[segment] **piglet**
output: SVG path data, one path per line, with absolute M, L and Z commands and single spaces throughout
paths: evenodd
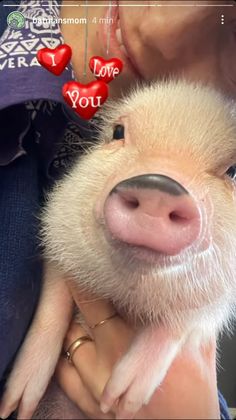
M 71 278 L 79 289 L 110 300 L 118 312 L 137 329 L 136 336 L 126 354 L 118 361 L 104 390 L 101 400 L 101 408 L 105 413 L 118 401 L 119 418 L 137 418 L 139 409 L 148 402 L 165 377 L 174 359 L 183 350 L 193 353 L 201 369 L 200 349 L 218 336 L 219 332 L 229 327 L 235 313 L 236 283 L 236 204 L 235 200 L 236 182 L 236 122 L 229 102 L 219 93 L 209 87 L 180 80 L 172 80 L 134 88 L 129 96 L 108 104 L 101 116 L 99 140 L 74 166 L 70 173 L 57 185 L 50 196 L 42 217 L 42 236 L 45 249 L 45 280 L 39 305 L 34 320 L 11 373 L 1 405 L 0 414 L 3 419 L 20 404 L 19 417 L 30 418 L 43 395 L 54 372 L 71 317 L 73 306 L 66 279 Z

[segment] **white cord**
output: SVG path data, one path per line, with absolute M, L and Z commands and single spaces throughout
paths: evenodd
M 109 3 L 108 20 L 107 38 L 107 47 L 106 52 L 107 56 L 109 54 L 110 44 L 111 27 L 110 22 L 112 10 L 112 1 L 110 0 Z
M 53 41 L 52 28 L 53 12 L 52 1 L 50 2 L 49 0 L 49 4 L 50 18 L 50 29 L 51 35 L 50 44 L 52 48 L 53 45 Z
M 88 43 L 88 0 L 85 0 L 85 17 L 86 21 L 85 28 L 85 42 L 84 59 L 84 69 L 83 74 L 84 78 L 86 77 L 87 73 L 87 61 Z

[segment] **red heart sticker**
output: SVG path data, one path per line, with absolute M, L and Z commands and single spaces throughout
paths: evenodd
M 97 79 L 100 80 L 105 81 L 103 82 L 108 83 L 110 82 L 116 77 L 120 74 L 123 68 L 123 63 L 120 59 L 116 58 L 111 58 L 110 60 L 106 60 L 101 57 L 97 56 L 95 56 L 90 59 L 89 66 L 92 72 Z
M 65 83 L 63 87 L 62 92 L 64 99 L 69 106 L 80 116 L 85 119 L 89 119 L 96 113 L 99 108 L 106 100 L 108 96 L 108 85 L 102 81 L 94 81 L 87 84 L 83 84 L 74 81 L 70 81 Z
M 39 63 L 50 72 L 57 76 L 59 76 L 63 71 L 70 60 L 72 55 L 72 51 L 70 46 L 63 44 L 53 49 L 47 48 L 40 49 L 37 53 L 37 58 Z

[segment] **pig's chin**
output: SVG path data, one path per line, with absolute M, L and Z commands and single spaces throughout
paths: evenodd
M 159 324 L 160 320 L 168 325 L 177 327 L 184 324 L 187 319 L 200 312 L 204 311 L 209 312 L 209 308 L 225 296 L 232 280 L 231 264 L 225 266 L 221 253 L 217 254 L 217 248 L 213 245 L 206 247 L 199 246 L 200 244 L 187 248 L 177 255 L 172 256 L 162 254 L 142 246 L 134 246 L 120 241 L 111 237 L 109 233 L 105 232 L 105 247 L 102 252 L 109 256 L 107 263 L 114 274 L 107 277 L 103 284 L 105 296 L 113 301 L 120 312 L 125 313 L 132 322 L 148 325 L 153 324 Z
M 207 248 L 203 249 L 201 245 L 201 252 L 199 252 L 199 246 L 190 247 L 182 251 L 178 254 L 174 255 L 168 255 L 164 253 L 145 246 L 137 245 L 133 245 L 119 240 L 113 237 L 106 230 L 104 231 L 106 240 L 111 248 L 113 249 L 112 255 L 116 255 L 116 258 L 120 260 L 121 263 L 126 261 L 128 265 L 135 263 L 136 267 L 141 267 L 143 272 L 143 270 L 148 271 L 154 268 L 158 271 L 158 269 L 162 271 L 166 270 L 170 271 L 178 268 L 179 269 L 185 265 L 190 267 L 189 263 L 190 263 L 193 258 L 197 258 L 198 255 L 207 252 Z M 186 266 L 185 268 L 185 274 L 186 272 Z
M 170 269 L 180 265 L 180 261 L 181 255 L 180 254 L 172 256 L 167 255 L 161 252 L 156 251 L 150 248 L 142 246 L 137 246 L 126 244 L 120 242 L 115 245 L 116 248 L 120 250 L 120 252 L 125 252 L 130 258 L 130 260 L 136 260 L 136 263 L 143 265 L 147 267 L 151 267 L 155 266 L 161 269 L 166 268 Z M 181 263 L 183 265 L 183 259 Z

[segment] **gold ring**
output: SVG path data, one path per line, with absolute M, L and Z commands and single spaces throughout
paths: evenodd
M 75 340 L 69 347 L 67 351 L 65 351 L 63 355 L 66 360 L 70 363 L 72 364 L 73 362 L 72 357 L 76 350 L 82 345 L 87 342 L 90 342 L 95 341 L 88 335 L 84 335 L 86 336 L 82 336 Z
M 91 329 L 95 329 L 95 328 L 104 324 L 108 321 L 117 316 L 117 313 L 115 313 L 105 319 L 89 327 Z

